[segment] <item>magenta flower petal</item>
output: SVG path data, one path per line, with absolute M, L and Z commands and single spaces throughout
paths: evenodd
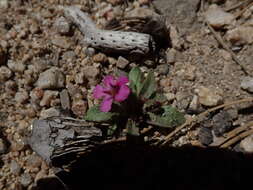
M 104 89 L 101 85 L 98 85 L 94 88 L 93 93 L 93 97 L 96 99 L 103 98 L 101 97 L 105 96 Z
M 110 97 L 103 99 L 103 100 L 100 106 L 100 111 L 105 112 L 109 112 L 111 109 L 112 104 L 113 100 L 113 98 L 111 97 Z
M 103 84 L 107 87 L 109 87 L 114 86 L 116 82 L 114 77 L 111 75 L 107 75 L 109 76 L 105 76 L 103 80 Z
M 117 81 L 118 85 L 124 85 L 129 82 L 128 78 L 126 76 L 123 76 L 119 77 Z
M 116 102 L 117 101 L 120 102 L 126 100 L 130 93 L 130 90 L 128 86 L 124 85 L 123 85 L 121 86 L 120 87 L 120 88 L 118 92 L 115 96 L 114 98 Z

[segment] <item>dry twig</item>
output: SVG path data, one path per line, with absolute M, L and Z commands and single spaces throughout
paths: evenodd
M 235 19 L 237 19 L 237 18 L 241 17 L 242 14 L 249 8 L 253 5 L 253 1 L 251 0 L 247 2 L 247 6 L 237 13 L 235 15 Z
M 243 72 L 247 75 L 253 75 L 251 74 L 247 71 L 247 69 L 240 61 L 235 54 L 229 47 L 225 42 L 222 37 L 218 34 L 208 22 L 206 22 L 206 23 L 208 27 L 215 37 L 216 39 L 222 47 L 230 53 L 233 59 L 241 68 Z
M 246 131 L 236 136 L 228 141 L 224 144 L 219 147 L 223 148 L 226 148 L 234 144 L 240 140 L 252 134 L 253 134 L 253 129 Z
M 232 139 L 234 139 L 245 131 L 246 131 L 251 127 L 253 126 L 253 121 L 236 128 L 228 133 L 226 134 L 226 138 L 224 139 L 218 143 L 213 146 L 223 146 L 224 143 L 226 143 L 230 144 L 230 142 L 234 141 L 233 140 Z M 229 140 L 232 140 L 232 141 L 231 141 Z
M 245 98 L 247 99 L 243 99 L 235 101 L 228 103 L 223 104 L 207 110 L 207 111 L 201 113 L 193 118 L 188 119 L 185 123 L 178 127 L 173 131 L 167 135 L 164 139 L 164 143 L 163 141 L 162 145 L 166 145 L 171 139 L 171 138 L 184 128 L 188 126 L 189 129 L 195 125 L 197 123 L 201 122 L 203 118 L 212 112 L 220 109 L 226 107 L 230 107 L 237 104 L 248 102 L 253 102 L 253 98 Z

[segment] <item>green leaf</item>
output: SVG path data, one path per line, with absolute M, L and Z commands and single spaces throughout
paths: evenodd
M 87 112 L 86 116 L 84 118 L 85 120 L 99 122 L 108 121 L 108 120 L 112 119 L 112 117 L 116 115 L 116 113 L 106 112 L 102 112 L 99 110 L 99 106 L 97 105 L 92 107 L 87 111 Z
M 135 93 L 138 97 L 141 89 L 142 84 L 141 81 L 143 77 L 143 75 L 140 69 L 138 68 L 140 67 L 135 67 L 133 68 L 132 68 L 129 74 L 130 86 L 131 90 L 132 88 L 133 93 Z
M 117 124 L 116 123 L 108 127 L 107 131 L 107 135 L 110 136 L 112 136 L 116 130 L 117 128 Z
M 147 100 L 144 105 L 143 108 L 144 111 L 148 108 L 153 106 L 160 105 L 165 102 L 167 101 L 167 99 L 163 94 L 159 93 L 155 93 L 153 98 Z
M 170 106 L 163 106 L 164 111 L 162 115 L 161 116 L 150 112 L 148 114 L 151 120 L 152 121 L 162 125 L 162 126 L 170 128 L 175 127 L 184 123 L 185 121 L 184 115 L 175 108 Z
M 147 99 L 150 98 L 151 95 L 155 92 L 157 88 L 155 79 L 154 74 L 152 71 L 150 71 L 147 76 L 143 83 L 140 93 L 140 95 Z
M 132 136 L 139 136 L 140 135 L 140 131 L 136 124 L 133 120 L 129 119 L 127 123 L 127 133 Z

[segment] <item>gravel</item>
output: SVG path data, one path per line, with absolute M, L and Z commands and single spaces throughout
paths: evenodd
M 62 114 L 59 110 L 65 109 L 74 117 L 83 118 L 89 106 L 96 104 L 92 96 L 92 90 L 101 80 L 105 75 L 114 74 L 115 69 L 127 71 L 133 66 L 140 66 L 145 73 L 151 69 L 155 70 L 159 91 L 164 91 L 169 104 L 186 111 L 193 110 L 192 114 L 197 114 L 219 104 L 252 96 L 251 83 L 251 77 L 245 77 L 242 71 L 232 60 L 230 53 L 222 50 L 206 26 L 201 24 L 204 18 L 200 13 L 197 18 L 196 10 L 199 10 L 199 0 L 176 0 L 172 1 L 164 0 L 157 0 L 153 2 L 162 13 L 167 16 L 166 24 L 170 29 L 169 35 L 172 40 L 169 48 L 165 47 L 164 51 L 166 57 L 156 59 L 146 56 L 139 61 L 133 62 L 124 55 L 115 55 L 100 53 L 82 43 L 83 36 L 76 27 L 72 27 L 70 22 L 63 17 L 59 7 L 67 4 L 61 1 L 56 5 L 52 0 L 38 1 L 14 1 L 0 0 L 0 7 L 8 7 L 8 9 L 0 9 L 0 105 L 0 152 L 1 156 L 0 183 L 0 189 L 7 190 L 32 189 L 34 179 L 40 179 L 54 173 L 51 169 L 32 152 L 26 142 L 26 138 L 31 130 L 30 126 L 33 120 L 40 117 L 56 116 Z M 218 20 L 213 20 L 218 27 L 216 31 L 229 41 L 233 50 L 240 48 L 236 53 L 238 57 L 248 69 L 251 69 L 252 41 L 252 13 L 249 8 L 242 16 L 229 23 L 218 15 L 214 15 Z M 108 20 L 125 15 L 133 16 L 150 15 L 154 12 L 146 0 L 128 1 L 127 5 L 118 0 L 99 1 L 90 1 L 90 7 L 83 1 L 78 0 L 69 4 L 79 6 L 84 10 L 90 10 L 89 14 L 100 28 L 104 28 Z M 204 144 L 209 144 L 211 139 L 210 128 L 216 131 L 215 133 L 222 136 L 231 129 L 231 122 L 240 125 L 246 121 L 252 120 L 252 114 L 246 114 L 235 109 L 227 112 L 230 117 L 220 113 L 211 118 L 208 130 L 202 129 L 202 136 L 198 139 Z M 175 145 L 190 144 L 196 139 L 189 137 L 188 129 L 185 129 Z M 232 5 L 228 0 L 226 4 L 218 4 L 223 10 Z M 215 1 L 203 1 L 205 10 L 209 10 L 210 3 Z M 157 55 L 164 56 L 159 52 L 153 52 Z M 129 26 L 123 25 L 124 29 L 128 30 Z M 130 25 L 137 22 L 130 20 Z M 206 123 L 202 126 L 208 127 Z M 168 132 L 165 128 L 164 133 Z

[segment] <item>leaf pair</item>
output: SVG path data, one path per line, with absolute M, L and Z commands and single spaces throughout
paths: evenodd
M 150 98 L 156 91 L 157 88 L 155 79 L 154 74 L 152 71 L 150 71 L 145 79 L 144 78 L 143 74 L 139 68 L 137 67 L 133 67 L 129 74 L 130 86 L 130 87 L 132 90 L 133 94 L 134 94 L 138 97 L 142 97 L 146 99 Z
M 119 115 L 117 113 L 107 112 L 101 112 L 98 105 L 91 107 L 87 112 L 84 118 L 85 120 L 90 121 L 99 122 L 103 122 L 111 120 L 113 116 Z

